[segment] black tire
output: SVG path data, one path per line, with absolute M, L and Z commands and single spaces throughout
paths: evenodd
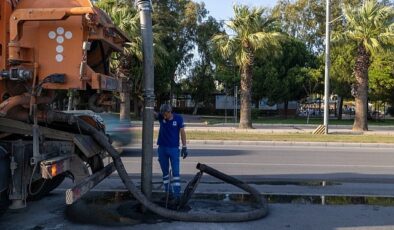
M 7 150 L 0 145 L 0 182 L 1 180 L 0 187 L 0 218 L 6 211 L 10 203 L 8 196 L 8 187 L 10 175 L 9 176 L 10 172 L 9 167 L 10 163 L 8 154 Z
M 93 173 L 97 172 L 102 169 L 104 168 L 104 163 L 102 158 L 98 155 L 94 155 L 94 156 L 88 159 L 87 162 L 92 172 Z
M 28 200 L 32 201 L 41 199 L 45 196 L 49 194 L 50 192 L 56 188 L 63 182 L 65 178 L 65 174 L 61 174 L 51 179 L 41 179 L 37 181 L 33 182 L 30 189 L 28 189 Z
M 10 202 L 8 198 L 8 194 L 7 192 L 8 190 L 7 189 L 1 192 L 0 193 L 0 217 L 5 213 L 8 208 L 8 207 L 10 204 Z

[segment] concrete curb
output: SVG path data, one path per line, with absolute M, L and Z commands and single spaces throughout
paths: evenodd
M 258 145 L 265 146 L 305 146 L 328 147 L 355 147 L 366 148 L 364 147 L 371 148 L 394 148 L 394 144 L 374 143 L 354 143 L 332 142 L 297 142 L 275 141 L 246 141 L 228 140 L 230 141 L 222 140 L 191 140 L 187 143 L 194 144 L 200 144 L 223 145 L 249 145 L 260 146 Z

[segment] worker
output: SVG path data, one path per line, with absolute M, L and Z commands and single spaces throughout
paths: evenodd
M 159 134 L 157 142 L 158 148 L 158 158 L 163 175 L 163 183 L 166 193 L 169 194 L 169 198 L 175 205 L 179 204 L 181 187 L 180 180 L 180 155 L 184 160 L 188 155 L 186 143 L 186 134 L 184 128 L 184 124 L 183 117 L 173 112 L 172 107 L 168 104 L 161 105 L 159 114 L 155 114 L 160 124 Z M 181 151 L 179 151 L 179 137 L 181 137 L 182 147 Z M 171 164 L 172 171 L 172 178 L 170 178 L 169 169 Z

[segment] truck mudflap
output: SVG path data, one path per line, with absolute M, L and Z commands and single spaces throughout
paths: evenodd
M 113 163 L 111 163 L 99 171 L 86 178 L 72 188 L 66 190 L 66 202 L 67 206 L 72 204 L 78 200 L 85 194 L 107 177 L 112 174 L 115 170 L 116 169 Z

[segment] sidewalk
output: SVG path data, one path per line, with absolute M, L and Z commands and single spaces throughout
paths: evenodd
M 262 219 L 248 222 L 218 223 L 189 222 L 171 221 L 165 221 L 146 223 L 139 223 L 136 221 L 127 223 L 128 219 L 120 216 L 112 215 L 116 212 L 117 206 L 112 205 L 102 206 L 93 205 L 87 206 L 82 206 L 77 210 L 82 213 L 74 213 L 85 220 L 85 224 L 73 222 L 66 216 L 67 209 L 62 198 L 62 192 L 56 190 L 52 195 L 45 199 L 37 202 L 31 202 L 27 209 L 12 213 L 13 212 L 6 213 L 0 221 L 0 229 L 5 230 L 40 230 L 101 230 L 114 229 L 127 230 L 131 229 L 138 230 L 181 230 L 185 229 L 192 230 L 257 230 L 261 229 L 268 230 L 374 230 L 390 230 L 394 229 L 394 207 L 359 205 L 326 205 L 295 203 L 279 204 L 281 203 L 269 204 L 269 215 Z M 105 226 L 99 222 L 112 221 L 112 225 L 107 222 Z
M 272 230 L 316 230 L 385 230 L 394 229 L 394 206 L 364 205 L 325 205 L 313 203 L 305 196 L 312 195 L 331 195 L 334 190 L 337 194 L 341 189 L 345 192 L 351 191 L 353 185 L 358 189 L 362 189 L 367 193 L 372 191 L 363 189 L 363 183 L 348 185 L 342 184 L 323 186 L 310 186 L 308 194 L 303 192 L 304 197 L 294 199 L 289 203 L 274 202 L 269 204 L 269 215 L 256 221 L 233 223 L 212 223 L 159 220 L 147 223 L 142 223 L 127 216 L 122 216 L 120 209 L 127 207 L 127 203 L 120 203 L 115 200 L 102 201 L 98 200 L 94 203 L 90 203 L 106 191 L 113 191 L 114 197 L 122 197 L 122 191 L 126 191 L 115 174 L 109 178 L 89 193 L 90 198 L 86 197 L 84 202 L 80 202 L 73 209 L 67 208 L 64 202 L 64 193 L 63 188 L 55 190 L 52 195 L 37 202 L 30 202 L 28 208 L 22 210 L 7 212 L 0 221 L 0 230 L 12 230 L 16 229 L 25 230 L 37 229 L 48 230 L 61 230 L 65 229 L 82 230 L 126 229 L 147 230 L 161 229 L 166 230 L 179 230 L 183 229 L 196 230 L 255 230 L 259 229 Z M 198 188 L 197 194 L 207 193 L 209 194 L 223 192 L 235 194 L 240 193 L 232 186 L 216 183 L 207 177 Z M 280 192 L 276 189 L 278 185 L 262 185 L 250 184 L 265 195 L 272 193 L 286 195 L 299 195 L 299 185 L 283 184 Z M 388 184 L 371 189 L 389 192 L 393 190 L 392 185 Z M 159 191 L 158 182 L 154 186 L 155 191 Z M 218 206 L 229 201 L 217 201 Z M 114 189 L 108 187 L 112 180 Z M 132 175 L 133 179 L 137 179 L 139 175 Z M 154 181 L 160 181 L 158 176 Z M 80 221 L 73 222 L 73 218 Z M 318 192 L 323 190 L 327 191 L 323 193 Z M 208 203 L 211 205 L 216 203 Z

